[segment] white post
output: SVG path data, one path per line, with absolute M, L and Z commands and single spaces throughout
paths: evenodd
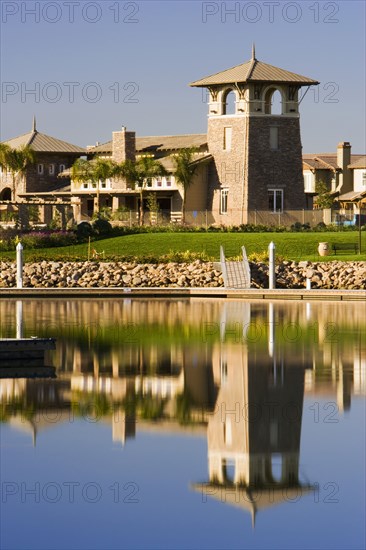
M 306 288 L 307 290 L 311 290 L 311 278 L 306 278 Z
M 273 303 L 269 303 L 268 306 L 268 317 L 269 323 L 268 344 L 268 349 L 269 355 L 272 359 L 274 355 L 275 337 L 275 327 L 274 312 L 274 308 Z
M 20 241 L 16 247 L 16 261 L 17 273 L 16 278 L 17 284 L 17 288 L 23 288 L 23 247 Z
M 269 289 L 274 289 L 276 285 L 275 276 L 275 245 L 272 241 L 269 245 L 268 249 L 269 259 Z
M 23 303 L 21 300 L 17 300 L 16 303 L 16 338 L 18 339 L 22 339 L 23 337 Z

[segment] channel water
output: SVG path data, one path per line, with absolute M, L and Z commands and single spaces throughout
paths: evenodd
M 55 338 L 55 349 L 49 349 L 34 362 L 27 347 L 20 361 L 0 356 L 0 456 L 1 506 L 0 545 L 2 549 L 216 549 L 360 549 L 365 547 L 365 407 L 366 385 L 366 311 L 364 302 L 275 302 L 214 299 L 124 299 L 0 300 L 0 341 Z

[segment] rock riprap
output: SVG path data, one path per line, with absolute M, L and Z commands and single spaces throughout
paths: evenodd
M 54 287 L 206 287 L 223 287 L 222 272 L 216 269 L 213 263 L 198 260 L 191 263 L 142 264 L 118 262 L 41 262 L 25 264 L 23 271 L 23 287 L 47 288 Z M 297 262 L 285 261 L 276 266 L 276 288 L 304 288 L 309 277 L 312 288 L 339 289 L 366 289 L 366 262 L 342 262 L 338 261 L 326 262 Z M 268 288 L 268 265 L 261 263 L 251 263 L 252 288 Z M 0 262 L 0 287 L 16 287 L 16 264 L 9 262 Z

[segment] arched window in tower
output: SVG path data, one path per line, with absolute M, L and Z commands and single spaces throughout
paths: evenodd
M 282 114 L 282 98 L 281 94 L 279 90 L 275 88 L 270 88 L 265 95 L 265 114 L 280 115 Z
M 7 187 L 3 189 L 0 194 L 0 200 L 5 201 L 11 201 L 11 189 Z
M 223 98 L 223 114 L 226 115 L 232 115 L 236 113 L 236 95 L 234 90 L 230 89 L 224 93 Z

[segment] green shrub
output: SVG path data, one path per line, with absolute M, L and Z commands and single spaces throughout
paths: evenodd
M 101 217 L 99 217 L 93 222 L 92 226 L 93 230 L 96 234 L 97 235 L 107 235 L 111 233 L 113 231 L 111 223 L 106 219 Z
M 93 230 L 92 226 L 89 222 L 85 221 L 78 223 L 77 230 L 77 236 L 78 240 L 82 242 L 83 241 L 87 239 L 91 236 L 93 235 Z

